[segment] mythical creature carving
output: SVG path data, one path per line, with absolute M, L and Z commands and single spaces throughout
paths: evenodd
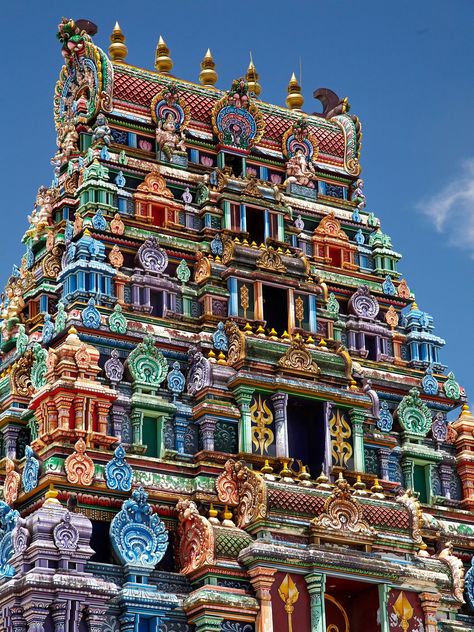
M 305 346 L 304 339 L 300 336 L 295 336 L 293 339 L 289 348 L 285 353 L 278 361 L 278 366 L 287 371 L 301 373 L 310 375 L 314 377 L 320 374 L 320 369 L 313 359 L 310 351 Z
M 244 334 L 240 330 L 237 324 L 233 321 L 228 320 L 225 324 L 225 332 L 228 338 L 228 352 L 227 361 L 230 366 L 234 366 L 246 357 L 246 348 L 247 342 Z
M 453 554 L 453 546 L 452 542 L 448 541 L 442 551 L 439 553 L 438 558 L 447 564 L 450 569 L 453 581 L 453 592 L 454 596 L 461 604 L 465 603 L 463 595 L 464 589 L 464 568 L 462 560 Z
M 110 535 L 114 551 L 122 564 L 138 567 L 144 571 L 151 571 L 162 560 L 168 545 L 168 533 L 164 524 L 148 502 L 148 493 L 141 487 L 132 491 L 132 496 L 123 503 L 121 511 L 115 516 L 110 525 Z
M 266 517 L 267 509 L 267 491 L 265 482 L 263 478 L 260 474 L 249 469 L 241 460 L 235 463 L 234 469 L 238 483 L 238 489 L 239 503 L 236 512 L 237 526 L 243 529 L 256 520 Z
M 178 554 L 182 574 L 187 574 L 206 565 L 212 565 L 215 561 L 214 546 L 215 548 L 214 534 L 212 526 L 206 518 L 200 515 L 194 502 L 188 499 L 183 499 L 177 502 L 178 519 L 179 521 L 178 531 L 180 544 Z
M 8 504 L 3 501 L 0 501 L 0 578 L 11 577 L 15 574 L 15 569 L 8 563 L 14 552 L 12 540 L 12 533 L 19 519 L 19 512 L 12 509 Z
M 65 467 L 67 479 L 70 483 L 82 486 L 88 486 L 92 483 L 94 475 L 94 464 L 92 460 L 86 453 L 86 445 L 83 439 L 81 437 L 75 444 L 75 451 L 65 459 Z
M 215 485 L 219 500 L 221 503 L 233 506 L 237 505 L 239 501 L 237 476 L 235 470 L 235 460 L 230 459 L 225 463 L 223 471 L 216 480 Z

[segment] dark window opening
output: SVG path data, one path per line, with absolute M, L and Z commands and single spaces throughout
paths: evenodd
M 231 167 L 233 175 L 237 177 L 242 176 L 243 170 L 243 162 L 242 157 L 235 155 L 224 153 L 225 167 Z
M 266 322 L 267 328 L 276 330 L 277 334 L 280 335 L 288 329 L 288 315 L 287 290 L 273 286 L 262 285 L 263 311 L 263 316 Z
M 156 419 L 148 417 L 144 417 L 143 422 L 142 436 L 142 440 L 143 444 L 147 446 L 146 452 L 146 456 L 153 457 L 159 457 L 158 429 L 158 423 Z
M 165 223 L 165 208 L 160 206 L 156 205 L 153 204 L 151 208 L 152 212 L 152 215 L 153 225 L 158 226 L 163 226 Z
M 329 257 L 331 261 L 331 265 L 335 267 L 341 268 L 342 266 L 342 259 L 341 252 L 340 248 L 334 248 L 330 247 L 328 250 Z
M 287 420 L 289 447 L 289 456 L 296 460 L 301 460 L 303 464 L 307 465 L 313 478 L 317 477 L 321 471 L 325 458 L 325 419 L 323 402 L 295 397 L 289 397 L 287 407 Z
M 426 478 L 426 471 L 425 466 L 414 464 L 413 474 L 414 484 L 415 491 L 419 493 L 419 501 L 422 503 L 428 503 L 428 494 Z
M 150 292 L 150 303 L 152 307 L 151 314 L 156 317 L 162 317 L 163 313 L 163 292 Z
M 114 562 L 112 551 L 111 541 L 109 535 L 110 522 L 101 521 L 92 521 L 92 526 L 91 547 L 95 552 L 90 561 L 101 563 L 113 564 Z
M 156 568 L 161 571 L 170 572 L 179 572 L 176 566 L 175 555 L 175 539 L 176 533 L 172 531 L 168 531 L 169 543 L 165 553 L 162 559 L 159 563 Z
M 264 211 L 260 209 L 246 207 L 246 219 L 247 231 L 249 234 L 249 239 L 251 242 L 254 241 L 258 244 L 263 243 L 265 238 L 265 224 Z
M 375 337 L 373 336 L 366 335 L 365 338 L 365 347 L 368 352 L 367 357 L 367 359 L 375 361 L 377 360 L 377 341 Z
M 231 229 L 237 232 L 240 232 L 241 228 L 240 217 L 240 205 L 231 203 L 230 207 L 231 221 Z

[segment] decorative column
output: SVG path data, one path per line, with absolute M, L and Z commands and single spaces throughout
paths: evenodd
M 449 499 L 451 498 L 451 484 L 453 476 L 453 470 L 455 467 L 455 465 L 450 465 L 443 463 L 439 465 L 439 472 L 441 483 L 443 497 L 444 496 Z
M 13 459 L 17 459 L 16 450 L 17 440 L 20 429 L 20 426 L 8 424 L 3 430 L 5 450 L 5 454 L 8 458 Z
M 311 632 L 326 632 L 325 608 L 324 597 L 326 576 L 323 574 L 315 573 L 311 573 L 305 576 L 305 580 L 308 586 L 308 591 L 310 595 L 311 615 Z
M 135 632 L 135 624 L 136 614 L 124 614 L 119 617 L 120 625 L 120 632 Z
M 241 412 L 241 416 L 239 426 L 239 451 L 242 452 L 252 453 L 251 425 L 250 406 L 254 391 L 251 387 L 240 386 L 234 390 L 234 395 Z
M 410 459 L 403 458 L 401 462 L 401 466 L 403 475 L 403 482 L 406 489 L 414 489 L 413 472 L 413 463 Z
M 441 597 L 441 595 L 437 593 L 432 593 L 424 592 L 419 595 L 422 609 L 423 609 L 425 621 L 425 632 L 437 632 L 438 629 L 436 615 Z
M 217 420 L 216 418 L 209 415 L 204 415 L 197 421 L 200 431 L 202 442 L 203 450 L 208 451 L 214 451 L 214 441 L 215 431 Z
M 28 624 L 28 632 L 44 632 L 44 622 L 49 612 L 47 603 L 43 603 L 36 601 L 28 603 L 28 604 L 25 608 L 25 618 Z
M 27 623 L 24 618 L 23 609 L 21 606 L 13 606 L 9 608 L 9 617 L 12 623 L 13 627 L 12 629 L 16 632 L 27 632 Z
M 86 618 L 88 626 L 90 632 L 102 632 L 105 622 L 106 608 L 95 608 L 88 605 L 86 613 Z
M 385 584 L 378 584 L 379 610 L 380 632 L 390 632 L 389 620 L 388 615 L 388 608 L 387 610 L 388 603 L 389 589 L 390 591 L 389 585 Z
M 354 456 L 354 470 L 357 472 L 365 472 L 364 444 L 363 431 L 365 416 L 363 412 L 357 409 L 352 409 L 350 412 L 350 416 L 352 428 L 352 432 Z
M 277 570 L 258 566 L 249 570 L 250 581 L 256 592 L 257 599 L 259 600 L 260 609 L 256 621 L 256 632 L 273 632 L 273 626 L 272 607 L 270 591 L 274 581 L 274 576 Z
M 270 397 L 273 404 L 274 410 L 276 449 L 276 457 L 288 457 L 289 455 L 288 431 L 287 424 L 287 405 L 288 397 L 287 393 L 277 392 Z
M 142 445 L 142 413 L 138 410 L 132 410 L 131 416 L 132 434 L 132 438 L 133 444 L 138 445 Z
M 224 620 L 223 617 L 202 614 L 197 617 L 193 620 L 195 627 L 196 632 L 220 632 L 221 628 L 221 624 Z
M 189 421 L 188 415 L 181 411 L 179 403 L 176 403 L 177 411 L 175 417 L 175 435 L 176 449 L 179 454 L 185 454 L 184 444 L 184 440 L 185 434 Z
M 63 602 L 56 602 L 52 604 L 51 609 L 52 616 L 54 624 L 54 632 L 66 632 L 66 618 L 67 602 Z
M 389 465 L 390 449 L 386 448 L 380 448 L 377 452 L 378 458 L 380 478 L 383 480 L 389 480 Z

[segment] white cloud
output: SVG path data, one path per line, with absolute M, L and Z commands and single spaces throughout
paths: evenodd
M 447 184 L 436 194 L 418 204 L 418 208 L 432 220 L 437 231 L 446 234 L 450 244 L 469 250 L 474 250 L 474 158 L 464 162 L 460 173 Z M 470 255 L 474 258 L 474 252 Z

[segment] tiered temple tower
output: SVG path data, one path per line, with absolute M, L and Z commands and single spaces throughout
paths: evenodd
M 398 265 L 401 257 L 366 204 L 360 172 L 361 124 L 347 102 L 328 89 L 314 91 L 323 113 L 305 114 L 300 85 L 292 75 L 284 108 L 264 102 L 255 64 L 226 90 L 217 89 L 216 65 L 209 50 L 201 61 L 200 85 L 176 78 L 167 44 L 160 37 L 153 71 L 128 65 L 125 38 L 118 24 L 114 27 L 108 56 L 91 40 L 96 28 L 88 21 L 63 20 L 58 29 L 64 61 L 54 98 L 57 147 L 52 185 L 40 188 L 24 239 L 25 254 L 7 282 L 1 310 L 0 426 L 3 492 L 0 512 L 0 631 L 18 632 L 460 632 L 474 629 L 474 569 L 470 566 L 474 541 L 474 423 L 464 392 L 442 360 L 443 339 L 435 335 L 432 316 L 421 310 Z M 457 421 L 448 424 L 447 414 L 461 406 Z

